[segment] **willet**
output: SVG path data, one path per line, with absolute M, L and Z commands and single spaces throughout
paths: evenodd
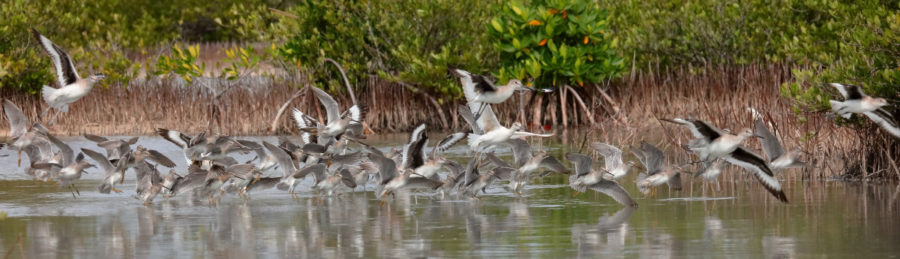
M 546 92 L 552 92 L 552 89 L 540 89 L 540 90 L 525 86 L 520 80 L 516 79 L 509 80 L 506 85 L 497 86 L 484 76 L 471 74 L 467 71 L 460 69 L 450 69 L 451 73 L 460 78 L 463 90 L 468 102 L 473 103 L 477 103 L 481 106 L 475 111 L 475 118 L 479 118 L 482 114 L 485 107 L 491 104 L 498 104 L 504 102 L 511 97 L 514 92 L 518 90 L 526 90 Z
M 637 204 L 624 189 L 624 188 L 615 181 L 606 179 L 604 177 L 605 172 L 597 171 L 592 168 L 592 159 L 585 155 L 574 153 L 568 153 L 565 158 L 574 165 L 575 173 L 569 178 L 570 186 L 577 192 L 583 192 L 588 188 L 605 194 L 609 196 L 619 203 L 625 206 L 637 207 Z
M 829 85 L 837 89 L 845 99 L 845 101 L 829 100 L 832 110 L 836 114 L 845 118 L 849 118 L 854 113 L 860 113 L 871 112 L 879 109 L 884 106 L 888 105 L 887 100 L 883 98 L 874 98 L 863 93 L 861 87 L 853 85 L 846 85 L 838 83 L 830 83 Z
M 492 169 L 486 173 L 478 175 L 469 179 L 470 181 L 466 182 L 464 188 L 465 188 L 464 193 L 474 198 L 477 198 L 477 193 L 480 191 L 485 194 L 486 188 L 491 185 L 494 181 L 501 180 L 506 180 L 510 179 L 515 169 L 508 167 L 497 167 Z
M 550 156 L 547 152 L 542 150 L 532 154 L 532 148 L 530 144 L 521 139 L 511 139 L 506 142 L 511 145 L 513 153 L 514 163 L 516 169 L 510 180 L 509 189 L 518 194 L 521 194 L 521 188 L 525 186 L 532 176 L 532 173 L 541 169 L 545 169 L 551 172 L 565 174 L 569 174 L 569 169 L 564 166 L 557 158 Z
M 634 165 L 634 161 L 623 162 L 622 157 L 622 151 L 616 147 L 605 143 L 595 142 L 589 146 L 604 157 L 604 168 L 614 180 L 625 176 Z
M 666 183 L 674 190 L 681 190 L 680 165 L 668 166 L 664 165 L 664 156 L 663 152 L 651 144 L 642 141 L 640 148 L 632 148 L 631 151 L 640 161 L 644 166 L 646 171 L 638 176 L 636 183 L 642 193 L 647 194 L 651 188 Z
M 304 131 L 310 131 L 319 135 L 322 135 L 330 137 L 338 137 L 343 134 L 352 126 L 361 126 L 364 111 L 363 107 L 356 105 L 351 106 L 348 110 L 343 113 L 340 113 L 338 103 L 327 93 L 323 90 L 315 87 L 311 88 L 319 100 L 325 108 L 327 117 L 327 122 L 324 127 L 306 128 L 300 128 Z M 361 136 L 361 131 L 354 130 L 352 136 Z M 295 120 L 297 119 L 296 112 L 295 113 Z
M 107 153 L 106 158 L 107 156 L 111 163 L 115 163 L 123 156 L 132 151 L 130 146 L 136 144 L 138 140 L 138 137 L 134 137 L 127 139 L 121 139 L 111 140 L 105 137 L 89 134 L 82 134 L 86 139 L 91 141 L 97 143 L 97 146 L 105 149 Z
M 45 138 L 40 135 L 48 130 L 38 123 L 34 123 L 29 129 L 27 126 L 28 120 L 20 108 L 16 105 L 7 99 L 3 99 L 3 105 L 4 113 L 8 120 L 10 128 L 9 135 L 7 141 L 11 148 L 15 148 L 18 153 L 18 165 L 21 166 L 21 154 L 25 149 L 26 147 L 36 143 L 44 147 L 49 147 L 49 143 Z
M 754 135 L 751 129 L 747 128 L 741 131 L 739 134 L 735 135 L 722 131 L 715 127 L 703 121 L 688 119 L 675 118 L 671 119 L 662 119 L 665 121 L 683 125 L 688 127 L 691 131 L 695 138 L 700 139 L 703 145 L 697 145 L 700 153 L 700 161 L 709 161 L 713 159 L 722 157 L 732 152 L 739 147 L 742 142 L 748 137 L 759 137 Z
M 136 173 L 140 176 L 137 182 L 136 193 L 136 197 L 147 205 L 151 204 L 153 200 L 163 189 L 163 180 L 156 168 L 148 163 L 144 162 L 141 166 L 135 167 Z
M 118 160 L 116 164 L 112 164 L 107 157 L 90 149 L 82 148 L 81 151 L 96 162 L 104 173 L 104 179 L 102 184 L 98 187 L 99 193 L 107 194 L 113 191 L 120 194 L 122 191 L 115 188 L 115 184 L 123 180 L 126 161 L 127 157 L 131 154 L 126 154 L 125 159 Z M 138 177 L 139 181 L 140 177 Z
M 296 198 L 294 191 L 295 185 L 306 176 L 309 172 L 299 175 L 295 175 L 300 171 L 298 166 L 287 152 L 282 148 L 264 141 L 263 145 L 275 158 L 282 172 L 282 180 L 276 187 L 280 190 L 287 190 L 292 196 Z M 300 166 L 304 165 L 302 161 Z
M 51 163 L 37 164 L 32 166 L 39 169 L 46 169 L 51 167 L 55 167 L 59 168 L 55 177 L 55 179 L 59 184 L 59 186 L 65 186 L 69 188 L 74 198 L 76 193 L 80 194 L 79 190 L 74 186 L 73 182 L 81 178 L 84 169 L 89 168 L 94 166 L 84 160 L 84 155 L 80 153 L 69 163 L 65 165 L 66 160 L 63 160 L 63 164 L 49 164 Z
M 32 33 L 42 47 L 50 56 L 55 68 L 60 89 L 44 85 L 42 89 L 42 95 L 45 101 L 49 106 L 41 115 L 42 119 L 51 108 L 57 109 L 57 116 L 59 112 L 67 112 L 70 104 L 80 99 L 91 91 L 94 84 L 106 77 L 102 74 L 96 74 L 92 75 L 87 78 L 80 78 L 73 62 L 67 53 L 36 30 L 32 28 Z M 48 124 L 52 125 L 55 114 Z
M 157 128 L 156 132 L 160 136 L 182 149 L 185 159 L 188 165 L 195 163 L 196 162 L 192 159 L 193 147 L 206 142 L 205 133 L 201 133 L 193 137 L 191 137 L 183 133 L 178 131 L 161 128 Z
M 849 118 L 854 113 L 862 113 L 867 117 L 889 133 L 894 136 L 900 138 L 900 128 L 896 119 L 891 113 L 881 108 L 889 104 L 885 98 L 873 98 L 863 93 L 861 87 L 852 85 L 845 85 L 837 83 L 831 83 L 830 85 L 838 89 L 845 99 L 843 102 L 834 100 L 829 101 L 833 110 L 836 114 L 845 118 Z
M 771 133 L 762 119 L 756 119 L 754 123 L 754 130 L 756 135 L 760 136 L 760 142 L 769 160 L 769 168 L 776 170 L 786 168 L 807 167 L 806 163 L 799 160 L 800 151 L 799 147 L 795 147 L 786 153 L 778 138 Z

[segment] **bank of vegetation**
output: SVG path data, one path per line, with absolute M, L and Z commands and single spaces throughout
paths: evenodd
M 900 82 L 900 3 L 891 1 L 790 0 L 786 1 L 711 1 L 689 0 L 650 1 L 570 0 L 498 1 L 425 1 L 399 0 L 377 1 L 289 0 L 213 1 L 93 1 L 9 0 L 0 5 L 0 91 L 34 115 L 43 107 L 36 93 L 41 85 L 52 83 L 51 64 L 28 33 L 29 27 L 38 29 L 70 52 L 82 72 L 102 72 L 109 76 L 98 89 L 59 120 L 55 130 L 68 133 L 141 134 L 159 126 L 196 130 L 209 129 L 211 120 L 221 121 L 223 134 L 260 134 L 293 131 L 286 117 L 272 123 L 284 102 L 307 111 L 317 111 L 317 105 L 302 87 L 323 87 L 348 102 L 352 99 L 366 103 L 372 112 L 365 119 L 373 130 L 404 131 L 421 122 L 448 129 L 463 128 L 455 113 L 463 94 L 446 69 L 452 66 L 495 76 L 500 83 L 512 78 L 524 79 L 534 86 L 558 89 L 551 94 L 526 94 L 496 108 L 507 121 L 520 120 L 533 127 L 548 125 L 560 128 L 594 124 L 595 128 L 661 130 L 650 116 L 694 115 L 733 129 L 749 124 L 742 107 L 751 104 L 773 117 L 788 143 L 802 145 L 808 153 L 840 158 L 841 167 L 828 175 L 897 176 L 898 142 L 863 118 L 826 120 L 827 100 L 840 96 L 825 83 L 838 82 L 862 85 L 868 94 L 887 98 L 896 104 Z M 673 144 L 684 140 L 683 134 L 669 130 Z

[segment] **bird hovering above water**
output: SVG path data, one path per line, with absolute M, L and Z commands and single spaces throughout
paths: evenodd
M 55 108 L 57 112 L 47 125 L 52 125 L 54 119 L 59 112 L 67 112 L 70 104 L 79 100 L 90 92 L 94 85 L 106 76 L 102 74 L 95 74 L 83 79 L 79 76 L 74 63 L 66 52 L 36 30 L 32 28 L 32 33 L 37 40 L 50 57 L 54 65 L 58 80 L 59 88 L 55 88 L 45 85 L 42 89 L 42 95 L 45 101 L 49 106 L 40 116 L 42 119 L 51 108 Z

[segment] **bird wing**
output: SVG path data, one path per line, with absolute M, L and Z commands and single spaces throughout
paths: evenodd
M 604 166 L 606 170 L 610 171 L 621 166 L 623 164 L 622 157 L 622 151 L 618 148 L 614 146 L 605 143 L 599 142 L 594 142 L 589 146 L 601 155 L 604 156 L 605 164 Z
M 865 112 L 864 115 L 866 116 L 878 125 L 883 129 L 887 131 L 892 135 L 896 137 L 900 138 L 900 129 L 897 122 L 890 113 L 883 109 L 879 109 L 869 112 Z
M 358 186 L 357 185 L 352 174 L 348 169 L 344 168 L 339 173 L 339 175 L 343 184 L 350 188 L 355 188 Z
M 517 138 L 512 138 L 506 141 L 512 148 L 513 155 L 515 167 L 522 167 L 526 163 L 531 160 L 533 155 L 532 152 L 531 145 L 524 140 Z
M 760 142 L 764 151 L 768 157 L 769 161 L 773 161 L 785 154 L 785 150 L 777 138 L 771 133 L 766 125 L 761 118 L 754 121 L 754 133 L 761 138 Z
M 671 177 L 669 177 L 669 179 L 667 183 L 669 187 L 673 190 L 681 190 L 682 188 L 681 173 L 677 172 Z
M 594 190 L 603 193 L 611 197 L 616 201 L 621 204 L 625 206 L 635 207 L 638 205 L 624 189 L 621 185 L 614 181 L 606 180 L 601 180 L 601 181 L 588 187 Z
M 403 188 L 408 189 L 424 188 L 431 189 L 436 189 L 443 185 L 443 182 L 427 178 L 421 177 L 410 177 L 407 181 Z
M 448 135 L 443 139 L 435 146 L 435 150 L 442 152 L 445 151 L 460 141 L 464 139 L 468 136 L 468 133 L 462 132 L 456 132 L 458 133 L 453 133 Z
M 107 174 L 111 172 L 115 172 L 113 165 L 110 162 L 107 158 L 107 157 L 95 151 L 89 149 L 83 148 L 80 150 L 85 154 L 92 159 L 97 162 L 97 163 L 103 171 L 107 173 Z
M 298 179 L 303 178 L 312 173 L 315 176 L 320 177 L 325 171 L 327 166 L 326 165 L 321 163 L 317 163 L 317 164 L 310 165 L 292 174 L 291 177 L 296 178 Z
M 484 132 L 478 123 L 477 123 L 473 113 L 467 105 L 460 105 L 458 108 L 458 112 L 461 117 L 465 120 L 472 130 L 472 132 L 483 136 Z
M 333 97 L 320 88 L 315 87 L 311 87 L 311 88 L 326 110 L 327 118 L 327 123 L 332 123 L 340 120 L 340 116 L 338 104 Z
M 494 153 L 489 153 L 484 157 L 487 159 L 496 166 L 501 167 L 511 167 L 511 165 L 501 159 L 493 154 Z
M 345 117 L 349 116 L 352 122 L 361 122 L 364 116 L 364 111 L 365 113 L 364 107 L 359 105 L 353 105 L 341 115 L 342 118 Z
M 369 160 L 376 164 L 378 168 L 379 185 L 385 184 L 391 180 L 395 177 L 397 168 L 396 164 L 393 160 L 381 155 L 370 153 L 368 156 Z
M 425 134 L 426 124 L 423 123 L 414 129 L 410 135 L 410 138 L 409 143 L 411 144 L 419 139 Z
M 167 157 L 158 151 L 154 150 L 147 150 L 150 154 L 149 159 L 156 162 L 157 163 L 166 167 L 171 168 L 175 167 L 175 163 Z
M 36 30 L 32 29 L 33 34 L 43 48 L 49 55 L 56 69 L 56 72 L 58 77 L 59 87 L 63 87 L 76 82 L 80 78 L 71 59 L 67 53 Z
M 672 119 L 661 119 L 664 121 L 670 122 L 687 126 L 695 137 L 709 140 L 713 140 L 717 138 L 723 134 L 719 129 L 712 126 L 707 123 L 700 120 L 693 120 L 678 118 L 674 118 Z
M 567 174 L 569 173 L 569 169 L 564 166 L 558 159 L 552 156 L 548 155 L 540 161 L 539 166 L 540 167 L 546 168 L 554 172 Z
M 510 179 L 513 174 L 513 173 L 517 170 L 509 167 L 499 167 L 492 169 L 490 173 L 491 173 L 493 178 L 499 180 L 505 180 Z
M 276 159 L 279 165 L 283 172 L 283 177 L 286 177 L 295 174 L 296 168 L 294 165 L 293 161 L 288 153 L 282 149 L 267 142 L 263 140 L 263 145 Z
M 848 85 L 837 83 L 830 83 L 829 85 L 836 88 L 843 96 L 847 100 L 861 99 L 866 95 L 862 92 L 861 87 L 854 85 Z
M 357 164 L 363 160 L 363 153 L 359 151 L 347 154 L 340 154 L 332 155 L 331 158 L 332 164 L 349 165 Z
M 292 116 L 297 125 L 298 129 L 304 129 L 314 127 L 314 122 L 309 119 L 311 119 L 298 109 L 294 108 L 292 112 Z M 305 144 L 311 143 L 311 133 L 301 130 L 301 138 Z
M 18 138 L 25 134 L 27 130 L 27 119 L 21 109 L 16 105 L 9 100 L 8 99 L 4 99 L 3 107 L 10 126 L 9 138 L 14 139 Z
M 96 143 L 100 143 L 104 142 L 109 141 L 109 139 L 101 136 L 90 134 L 85 133 L 85 134 L 82 135 L 88 140 Z
M 237 165 L 232 165 L 227 167 L 226 169 L 226 173 L 228 173 L 234 176 L 245 179 L 249 179 L 256 168 L 256 166 L 252 164 L 235 164 Z
M 541 134 L 528 132 L 522 131 L 517 131 L 512 134 L 512 137 L 523 137 L 521 136 L 530 137 L 550 137 L 554 135 L 552 134 Z
M 476 93 L 492 92 L 496 91 L 496 87 L 494 85 L 487 77 L 479 75 L 471 75 L 471 79 L 473 84 L 473 88 Z
M 61 161 L 63 165 L 68 165 L 75 161 L 74 158 L 74 152 L 71 147 L 60 140 L 54 136 L 50 134 L 46 134 L 47 139 L 54 145 L 59 149 L 62 155 L 62 161 Z
M 740 147 L 726 157 L 725 156 L 726 161 L 734 165 L 750 170 L 758 181 L 774 196 L 779 200 L 786 203 L 788 202 L 786 196 L 781 188 L 780 184 L 767 164 L 762 158 L 743 147 Z
M 662 151 L 653 145 L 642 141 L 641 149 L 643 152 L 646 161 L 645 166 L 649 175 L 655 174 L 663 169 L 664 155 Z
M 476 122 L 479 128 L 485 132 L 489 132 L 495 129 L 502 127 L 492 109 L 491 104 L 485 104 L 480 116 Z M 480 109 L 481 103 L 473 102 L 469 102 L 470 109 Z
M 192 140 L 190 137 L 180 132 L 172 130 L 161 128 L 157 128 L 157 134 L 170 142 L 183 149 L 189 147 L 188 143 Z
M 589 157 L 581 154 L 573 153 L 568 153 L 565 158 L 570 161 L 575 167 L 576 176 L 580 177 L 591 173 L 592 167 L 592 159 Z

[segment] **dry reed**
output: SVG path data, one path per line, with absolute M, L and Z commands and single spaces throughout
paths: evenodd
M 897 142 L 885 134 L 861 134 L 875 130 L 837 126 L 822 113 L 794 113 L 791 101 L 780 94 L 779 87 L 792 79 L 789 66 L 776 64 L 708 67 L 675 69 L 662 72 L 651 64 L 646 69 L 633 71 L 626 77 L 599 85 L 577 87 L 536 97 L 526 93 L 494 108 L 501 122 L 523 121 L 532 131 L 551 124 L 554 128 L 579 128 L 595 121 L 591 139 L 633 145 L 645 140 L 660 144 L 661 148 L 674 150 L 689 139 L 690 134 L 675 126 L 659 122 L 659 118 L 691 116 L 734 131 L 751 126 L 751 116 L 746 107 L 755 107 L 769 118 L 786 147 L 801 146 L 816 167 L 804 170 L 797 177 L 822 178 L 850 175 L 873 178 L 900 177 L 894 157 L 900 153 Z M 54 134 L 75 135 L 86 133 L 105 135 L 152 135 L 155 128 L 169 128 L 193 133 L 206 130 L 213 98 L 204 87 L 186 86 L 174 80 L 156 80 L 131 85 L 126 88 L 96 89 L 82 100 L 72 105 L 69 112 L 61 115 L 51 129 Z M 439 102 L 429 94 L 416 91 L 412 86 L 390 82 L 372 76 L 360 84 L 357 99 L 369 108 L 364 121 L 375 132 L 396 132 L 409 130 L 420 123 L 429 124 L 432 129 L 462 130 L 467 126 L 457 117 L 456 108 L 462 101 Z M 274 76 L 266 80 L 250 80 L 235 83 L 222 96 L 218 103 L 223 127 L 219 133 L 233 135 L 289 134 L 296 131 L 289 116 L 282 116 L 277 124 L 281 126 L 273 132 L 268 127 L 281 105 L 307 84 L 305 76 Z M 41 112 L 44 106 L 38 97 L 18 94 L 5 90 L 1 94 L 23 108 L 27 116 L 34 118 Z M 305 93 L 289 105 L 324 120 L 324 110 L 312 94 Z M 339 94 L 334 97 L 346 108 L 351 102 L 348 94 Z M 685 152 L 676 152 L 678 162 L 690 159 Z M 2 127 L 0 135 L 5 135 L 9 129 Z M 863 143 L 882 143 L 875 146 Z M 4 116 L 0 124 L 7 124 Z

